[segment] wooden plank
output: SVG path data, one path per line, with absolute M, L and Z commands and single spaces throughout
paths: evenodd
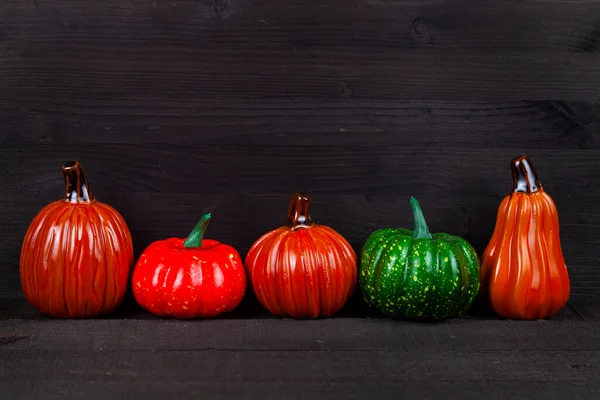
M 480 382 L 517 380 L 521 382 L 534 382 L 557 377 L 565 384 L 583 382 L 597 377 L 600 360 L 600 353 L 596 351 L 570 352 L 461 352 L 455 351 L 424 353 L 413 351 L 394 352 L 384 351 L 355 352 L 351 351 L 187 351 L 183 350 L 171 351 L 116 352 L 106 351 L 53 351 L 49 350 L 31 351 L 0 350 L 0 379 L 9 381 L 42 379 L 66 382 L 74 380 L 93 382 L 100 381 L 142 383 L 160 380 L 178 384 L 219 382 L 227 380 L 230 384 L 256 382 L 301 382 L 305 384 L 324 382 L 384 383 L 449 381 L 462 382 L 476 380 Z M 258 361 L 260 368 L 255 367 Z
M 465 319 L 453 319 L 434 324 L 418 323 L 382 318 L 333 318 L 308 321 L 272 318 L 265 319 L 243 318 L 230 319 L 223 317 L 218 319 L 183 321 L 153 318 L 145 319 L 95 319 L 75 321 L 50 319 L 9 319 L 1 321 L 0 334 L 3 339 L 2 351 L 49 352 L 74 353 L 97 351 L 112 353 L 154 351 L 172 352 L 217 350 L 222 351 L 261 351 L 368 352 L 373 351 L 394 352 L 400 360 L 405 352 L 428 354 L 451 351 L 460 352 L 535 352 L 544 353 L 600 351 L 600 327 L 598 319 L 582 320 L 560 320 L 520 321 Z
M 147 0 L 108 0 L 103 2 L 68 0 L 53 2 L 18 0 L 4 0 L 0 6 L 4 37 L 15 42 L 89 42 L 110 43 L 124 41 L 136 41 L 140 44 L 159 44 L 204 46 L 215 43 L 225 47 L 239 43 L 247 46 L 292 47 L 299 50 L 308 48 L 356 46 L 357 50 L 376 47 L 387 48 L 394 51 L 422 47 L 451 51 L 466 49 L 489 53 L 506 50 L 523 50 L 535 52 L 593 52 L 599 49 L 597 17 L 600 7 L 597 2 L 582 0 L 507 0 L 500 2 L 489 0 L 428 0 L 419 2 L 386 0 L 371 1 L 351 0 L 331 0 L 325 3 L 314 0 L 289 0 L 284 3 L 272 0 L 219 1 L 215 7 L 212 0 L 195 1 L 191 0 L 159 1 Z
M 245 195 L 271 193 L 289 193 L 296 190 L 307 190 L 315 193 L 352 194 L 365 196 L 386 195 L 404 196 L 415 193 L 454 195 L 468 188 L 468 193 L 487 193 L 503 197 L 512 187 L 510 160 L 525 152 L 532 158 L 546 190 L 560 199 L 563 188 L 570 188 L 565 197 L 571 194 L 596 196 L 592 183 L 600 179 L 600 172 L 597 167 L 598 151 L 564 150 L 560 152 L 530 147 L 472 149 L 422 146 L 405 147 L 401 145 L 321 145 L 317 144 L 258 146 L 162 144 L 66 144 L 59 147 L 52 144 L 14 144 L 0 149 L 1 184 L 5 194 L 43 195 L 48 199 L 62 196 L 63 190 L 61 164 L 74 157 L 80 159 L 86 168 L 92 189 L 99 193 L 134 193 L 139 192 L 191 194 L 208 193 L 203 187 L 209 183 L 211 193 L 237 193 Z M 27 168 L 13 168 L 27 160 L 36 160 L 26 164 Z
M 336 146 L 364 144 L 477 148 L 486 147 L 532 147 L 548 149 L 586 149 L 597 148 L 600 125 L 600 105 L 516 101 L 504 103 L 461 103 L 343 99 L 326 101 L 310 98 L 291 98 L 254 100 L 238 99 L 172 99 L 166 103 L 162 98 L 138 98 L 130 97 L 108 100 L 100 96 L 83 96 L 73 92 L 62 92 L 55 95 L 33 99 L 25 104 L 7 105 L 0 121 L 0 143 L 38 142 L 59 144 L 88 143 L 128 143 L 132 144 L 165 143 L 259 146 L 316 144 Z
M 420 99 L 534 99 L 599 100 L 600 85 L 598 45 L 600 41 L 595 17 L 600 11 L 600 5 L 587 1 L 513 1 L 500 3 L 493 1 L 362 2 L 357 0 L 324 5 L 316 1 L 286 3 L 258 0 L 248 2 L 222 1 L 215 8 L 210 1 L 147 2 L 133 1 L 92 2 L 70 1 L 50 4 L 20 0 L 13 0 L 2 3 L 3 44 L 0 55 L 0 73 L 6 77 L 2 82 L 2 103 L 12 104 L 74 93 L 117 99 L 128 96 L 137 98 L 152 95 L 164 98 L 195 98 L 199 95 L 218 97 L 245 97 L 293 95 L 338 98 L 342 97 Z
M 137 382 L 113 381 L 108 374 L 104 380 L 92 381 L 77 379 L 58 381 L 41 380 L 37 378 L 33 380 L 0 381 L 0 389 L 8 399 L 36 398 L 53 399 L 63 399 L 68 395 L 69 399 L 79 399 L 90 400 L 112 398 L 132 398 L 157 399 L 174 398 L 247 399 L 281 400 L 283 393 L 286 399 L 319 399 L 360 400 L 374 395 L 381 399 L 397 399 L 399 394 L 405 399 L 437 399 L 478 400 L 484 397 L 491 400 L 503 400 L 507 398 L 542 398 L 550 400 L 561 400 L 566 398 L 589 399 L 599 398 L 600 392 L 596 379 L 584 383 L 560 380 L 558 376 L 551 380 L 532 381 L 522 382 L 517 380 L 503 381 L 459 381 L 381 383 L 375 382 L 329 382 L 324 378 L 318 382 L 292 382 L 279 380 L 275 382 L 241 382 L 233 384 L 227 381 L 197 383 L 193 382 L 181 383 L 164 380 Z M 255 359 L 252 365 L 260 365 L 260 359 Z
M 495 398 L 544 396 L 548 398 L 563 398 L 567 395 L 590 399 L 600 392 L 596 379 L 600 360 L 598 321 L 549 321 L 527 322 L 455 320 L 439 324 L 423 324 L 381 319 L 352 319 L 338 318 L 313 321 L 296 321 L 288 319 L 257 320 L 253 319 L 189 321 L 151 320 L 5 320 L 0 327 L 0 388 L 6 398 L 38 397 L 42 392 L 45 398 L 59 398 L 68 393 L 71 398 L 104 398 L 108 396 L 162 398 L 167 395 L 187 396 L 200 394 L 213 398 L 242 398 L 249 395 L 275 399 L 288 392 L 292 398 L 353 398 L 369 394 L 397 398 L 398 392 L 407 398 L 424 398 L 454 393 L 463 398 Z
M 515 52 L 493 55 L 462 51 L 440 53 L 425 49 L 413 49 L 400 52 L 374 48 L 347 48 L 298 50 L 290 49 L 228 49 L 215 44 L 200 47 L 154 44 L 142 47 L 135 42 L 97 44 L 94 40 L 79 44 L 71 41 L 67 43 L 35 42 L 22 49 L 20 44 L 8 50 L 0 71 L 7 78 L 3 80 L 4 103 L 27 102 L 36 98 L 48 98 L 68 92 L 112 98 L 150 94 L 167 98 L 193 98 L 200 94 L 212 97 L 270 97 L 291 95 L 330 98 L 348 97 L 423 100 L 477 100 L 554 99 L 584 101 L 598 101 L 600 97 L 600 56 L 596 53 L 543 53 Z
M 191 396 L 203 395 L 212 398 L 252 397 L 277 398 L 288 392 L 292 398 L 357 398 L 368 394 L 396 398 L 399 392 L 406 398 L 425 398 L 446 393 L 445 397 L 465 399 L 545 396 L 550 399 L 571 396 L 591 398 L 600 393 L 597 378 L 600 359 L 598 321 L 547 321 L 529 322 L 454 320 L 436 324 L 423 324 L 382 319 L 353 319 L 341 318 L 312 321 L 296 321 L 289 319 L 224 319 L 196 321 L 102 319 L 75 321 L 44 319 L 31 320 L 5 320 L 0 327 L 0 389 L 6 398 L 24 398 L 31 397 L 60 398 L 67 394 L 72 398 L 140 397 Z

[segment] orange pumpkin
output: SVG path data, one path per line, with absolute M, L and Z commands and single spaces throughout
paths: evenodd
M 268 311 L 278 316 L 290 316 L 297 319 L 305 319 L 332 316 L 341 310 L 351 295 L 357 283 L 357 257 L 352 247 L 338 232 L 328 226 L 316 224 L 309 214 L 311 199 L 307 194 L 297 193 L 292 197 L 288 215 L 288 223 L 263 235 L 251 247 L 246 258 L 246 266 L 252 287 L 258 300 Z
M 489 304 L 497 314 L 505 318 L 528 320 L 547 318 L 553 316 L 564 307 L 570 295 L 570 282 L 560 243 L 558 214 L 552 198 L 544 191 L 531 162 L 525 155 L 512 160 L 512 168 L 514 185 L 512 193 L 504 198 L 499 207 L 496 225 L 491 239 L 482 256 L 481 279 L 482 288 L 480 292 L 483 302 Z
M 83 168 L 78 161 L 69 161 L 62 168 L 66 183 L 66 193 L 63 199 L 50 203 L 39 212 L 27 230 L 21 250 L 20 271 L 22 288 L 28 301 L 42 313 L 58 318 L 77 318 L 98 316 L 113 311 L 122 301 L 128 287 L 129 274 L 133 264 L 133 250 L 130 232 L 122 216 L 113 208 L 95 199 L 86 180 Z

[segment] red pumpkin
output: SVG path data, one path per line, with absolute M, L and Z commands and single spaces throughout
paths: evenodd
M 292 198 L 289 211 L 287 224 L 265 234 L 254 243 L 246 258 L 246 266 L 253 289 L 260 303 L 269 311 L 278 316 L 290 316 L 294 318 L 312 318 L 332 316 L 342 309 L 354 290 L 357 279 L 357 257 L 349 243 L 337 232 L 330 227 L 314 223 L 309 213 L 311 201 L 310 196 L 297 192 Z
M 69 161 L 62 168 L 66 183 L 66 193 L 64 199 L 49 204 L 38 213 L 27 230 L 22 247 L 20 261 L 20 272 L 22 288 L 28 301 L 42 313 L 58 318 L 80 318 L 97 316 L 110 313 L 121 303 L 126 292 L 129 275 L 133 262 L 133 251 L 131 235 L 123 218 L 113 207 L 95 200 L 86 179 L 83 167 L 78 161 Z
M 132 279 L 133 291 L 136 300 L 142 308 L 158 316 L 184 319 L 213 317 L 231 311 L 237 307 L 243 299 L 246 288 L 246 278 L 242 260 L 238 252 L 232 247 L 213 240 L 203 239 L 206 229 L 211 218 L 211 214 L 206 214 L 186 239 L 172 238 L 152 243 L 141 255 L 135 267 Z

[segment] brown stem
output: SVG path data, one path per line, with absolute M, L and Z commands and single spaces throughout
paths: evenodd
M 542 190 L 542 186 L 539 181 L 537 174 L 530 160 L 525 156 L 521 156 L 512 160 L 511 165 L 513 176 L 513 192 L 518 193 L 526 193 L 530 194 Z
M 63 174 L 65 178 L 65 200 L 71 202 L 89 202 L 95 199 L 89 187 L 83 167 L 79 161 L 75 160 L 76 161 L 69 161 L 64 164 L 62 168 Z
M 293 229 L 300 227 L 308 227 L 316 224 L 311 219 L 309 211 L 310 206 L 312 201 L 310 196 L 306 194 L 300 192 L 296 192 L 292 197 L 290 204 L 288 215 L 287 225 Z

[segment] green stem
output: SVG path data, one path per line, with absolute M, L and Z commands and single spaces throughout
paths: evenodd
M 212 214 L 208 213 L 203 216 L 191 232 L 187 238 L 184 242 L 184 248 L 197 248 L 202 246 L 202 241 L 207 228 L 209 223 L 211 219 L 211 215 Z
M 413 212 L 414 222 L 414 232 L 413 239 L 431 239 L 432 237 L 431 233 L 430 233 L 422 211 L 418 202 L 416 198 L 411 197 L 410 201 Z

